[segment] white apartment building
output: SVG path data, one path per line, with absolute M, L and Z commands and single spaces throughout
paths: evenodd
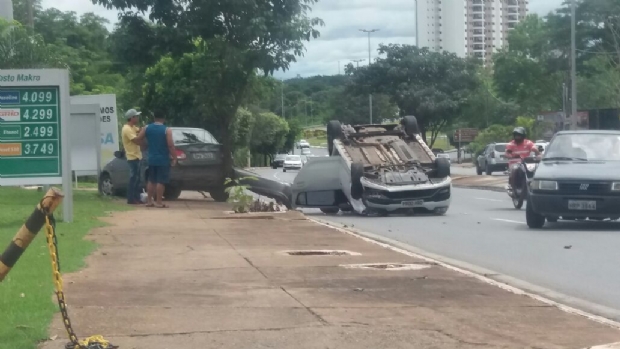
M 416 0 L 416 26 L 418 47 L 427 47 L 435 51 L 447 51 L 456 53 L 459 57 L 474 56 L 483 59 L 488 63 L 493 53 L 498 51 L 506 44 L 508 32 L 527 15 L 528 0 Z

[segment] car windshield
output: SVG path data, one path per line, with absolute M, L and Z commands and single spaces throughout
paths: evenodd
M 543 161 L 564 160 L 591 160 L 614 161 L 620 161 L 620 134 L 590 133 L 575 133 L 573 134 L 565 134 L 557 135 L 551 143 L 547 147 Z
M 506 145 L 504 144 L 496 144 L 495 147 L 495 151 L 500 152 L 505 152 L 506 148 Z
M 301 157 L 297 155 L 290 155 L 286 157 L 286 161 L 301 161 Z
M 172 133 L 173 137 L 174 143 L 178 145 L 181 144 L 195 144 L 199 143 L 208 144 L 219 144 L 215 138 L 207 131 L 203 129 L 173 129 Z

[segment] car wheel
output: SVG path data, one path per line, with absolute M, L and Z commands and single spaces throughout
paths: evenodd
M 487 164 L 485 170 L 486 175 L 491 176 L 493 172 L 490 166 L 488 165 L 490 164 Z
M 361 199 L 363 194 L 363 187 L 361 183 L 361 179 L 363 176 L 364 168 L 362 163 L 353 163 L 351 166 L 351 197 L 357 200 Z
M 558 222 L 559 217 L 546 217 L 546 220 L 551 223 L 555 223 Z
M 220 187 L 222 188 L 213 189 L 209 192 L 210 196 L 217 202 L 225 202 L 229 199 L 229 194 L 226 192 L 224 187 Z
M 107 173 L 103 173 L 100 175 L 99 182 L 99 191 L 101 195 L 107 196 L 111 196 L 115 195 L 115 192 L 113 184 L 110 175 Z
M 339 208 L 320 208 L 321 212 L 325 213 L 326 214 L 336 214 L 340 211 Z
M 535 229 L 539 229 L 543 227 L 545 223 L 546 218 L 543 216 L 535 212 L 531 203 L 532 202 L 528 200 L 527 204 L 526 205 L 526 222 L 528 226 L 529 227 Z
M 177 200 L 180 196 L 182 192 L 181 188 L 177 186 L 167 185 L 165 188 L 164 192 L 163 197 L 165 200 L 170 201 Z
M 476 171 L 477 175 L 482 175 L 483 173 L 482 169 L 479 165 L 477 161 L 476 163 Z
M 340 122 L 336 120 L 332 120 L 328 122 L 327 127 L 327 142 L 329 155 L 331 156 L 333 152 L 333 141 L 338 138 L 342 137 L 342 126 Z
M 415 135 L 420 133 L 420 132 L 417 120 L 415 116 L 411 115 L 407 115 L 406 117 L 405 115 L 401 121 L 401 124 L 404 128 L 406 134 L 411 137 L 415 136 Z
M 286 172 L 286 170 L 287 169 L 283 168 L 283 172 Z
M 444 178 L 450 176 L 450 163 L 448 159 L 444 158 L 436 158 L 435 162 L 436 164 L 436 174 L 438 178 Z

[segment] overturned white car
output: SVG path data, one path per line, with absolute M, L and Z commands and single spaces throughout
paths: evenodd
M 417 121 L 414 116 L 405 116 L 399 125 L 342 125 L 337 121 L 330 121 L 327 127 L 329 157 L 321 157 L 311 158 L 297 175 L 291 188 L 292 192 L 291 203 L 293 207 L 320 208 L 323 213 L 334 214 L 343 211 L 354 211 L 361 214 L 385 215 L 392 213 L 423 211 L 441 215 L 445 214 L 450 204 L 451 192 L 450 164 L 448 159 L 436 157 L 420 136 Z

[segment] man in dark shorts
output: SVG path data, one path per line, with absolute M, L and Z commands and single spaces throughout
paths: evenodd
M 147 154 L 148 158 L 148 185 L 147 183 L 148 198 L 147 207 L 167 208 L 162 200 L 165 187 L 169 182 L 170 170 L 171 166 L 175 166 L 177 161 L 176 151 L 172 137 L 172 130 L 164 125 L 165 119 L 164 114 L 160 112 L 156 112 L 154 116 L 154 122 L 143 128 L 138 136 L 139 139 L 146 139 L 148 146 Z M 155 196 L 155 202 L 152 201 Z

